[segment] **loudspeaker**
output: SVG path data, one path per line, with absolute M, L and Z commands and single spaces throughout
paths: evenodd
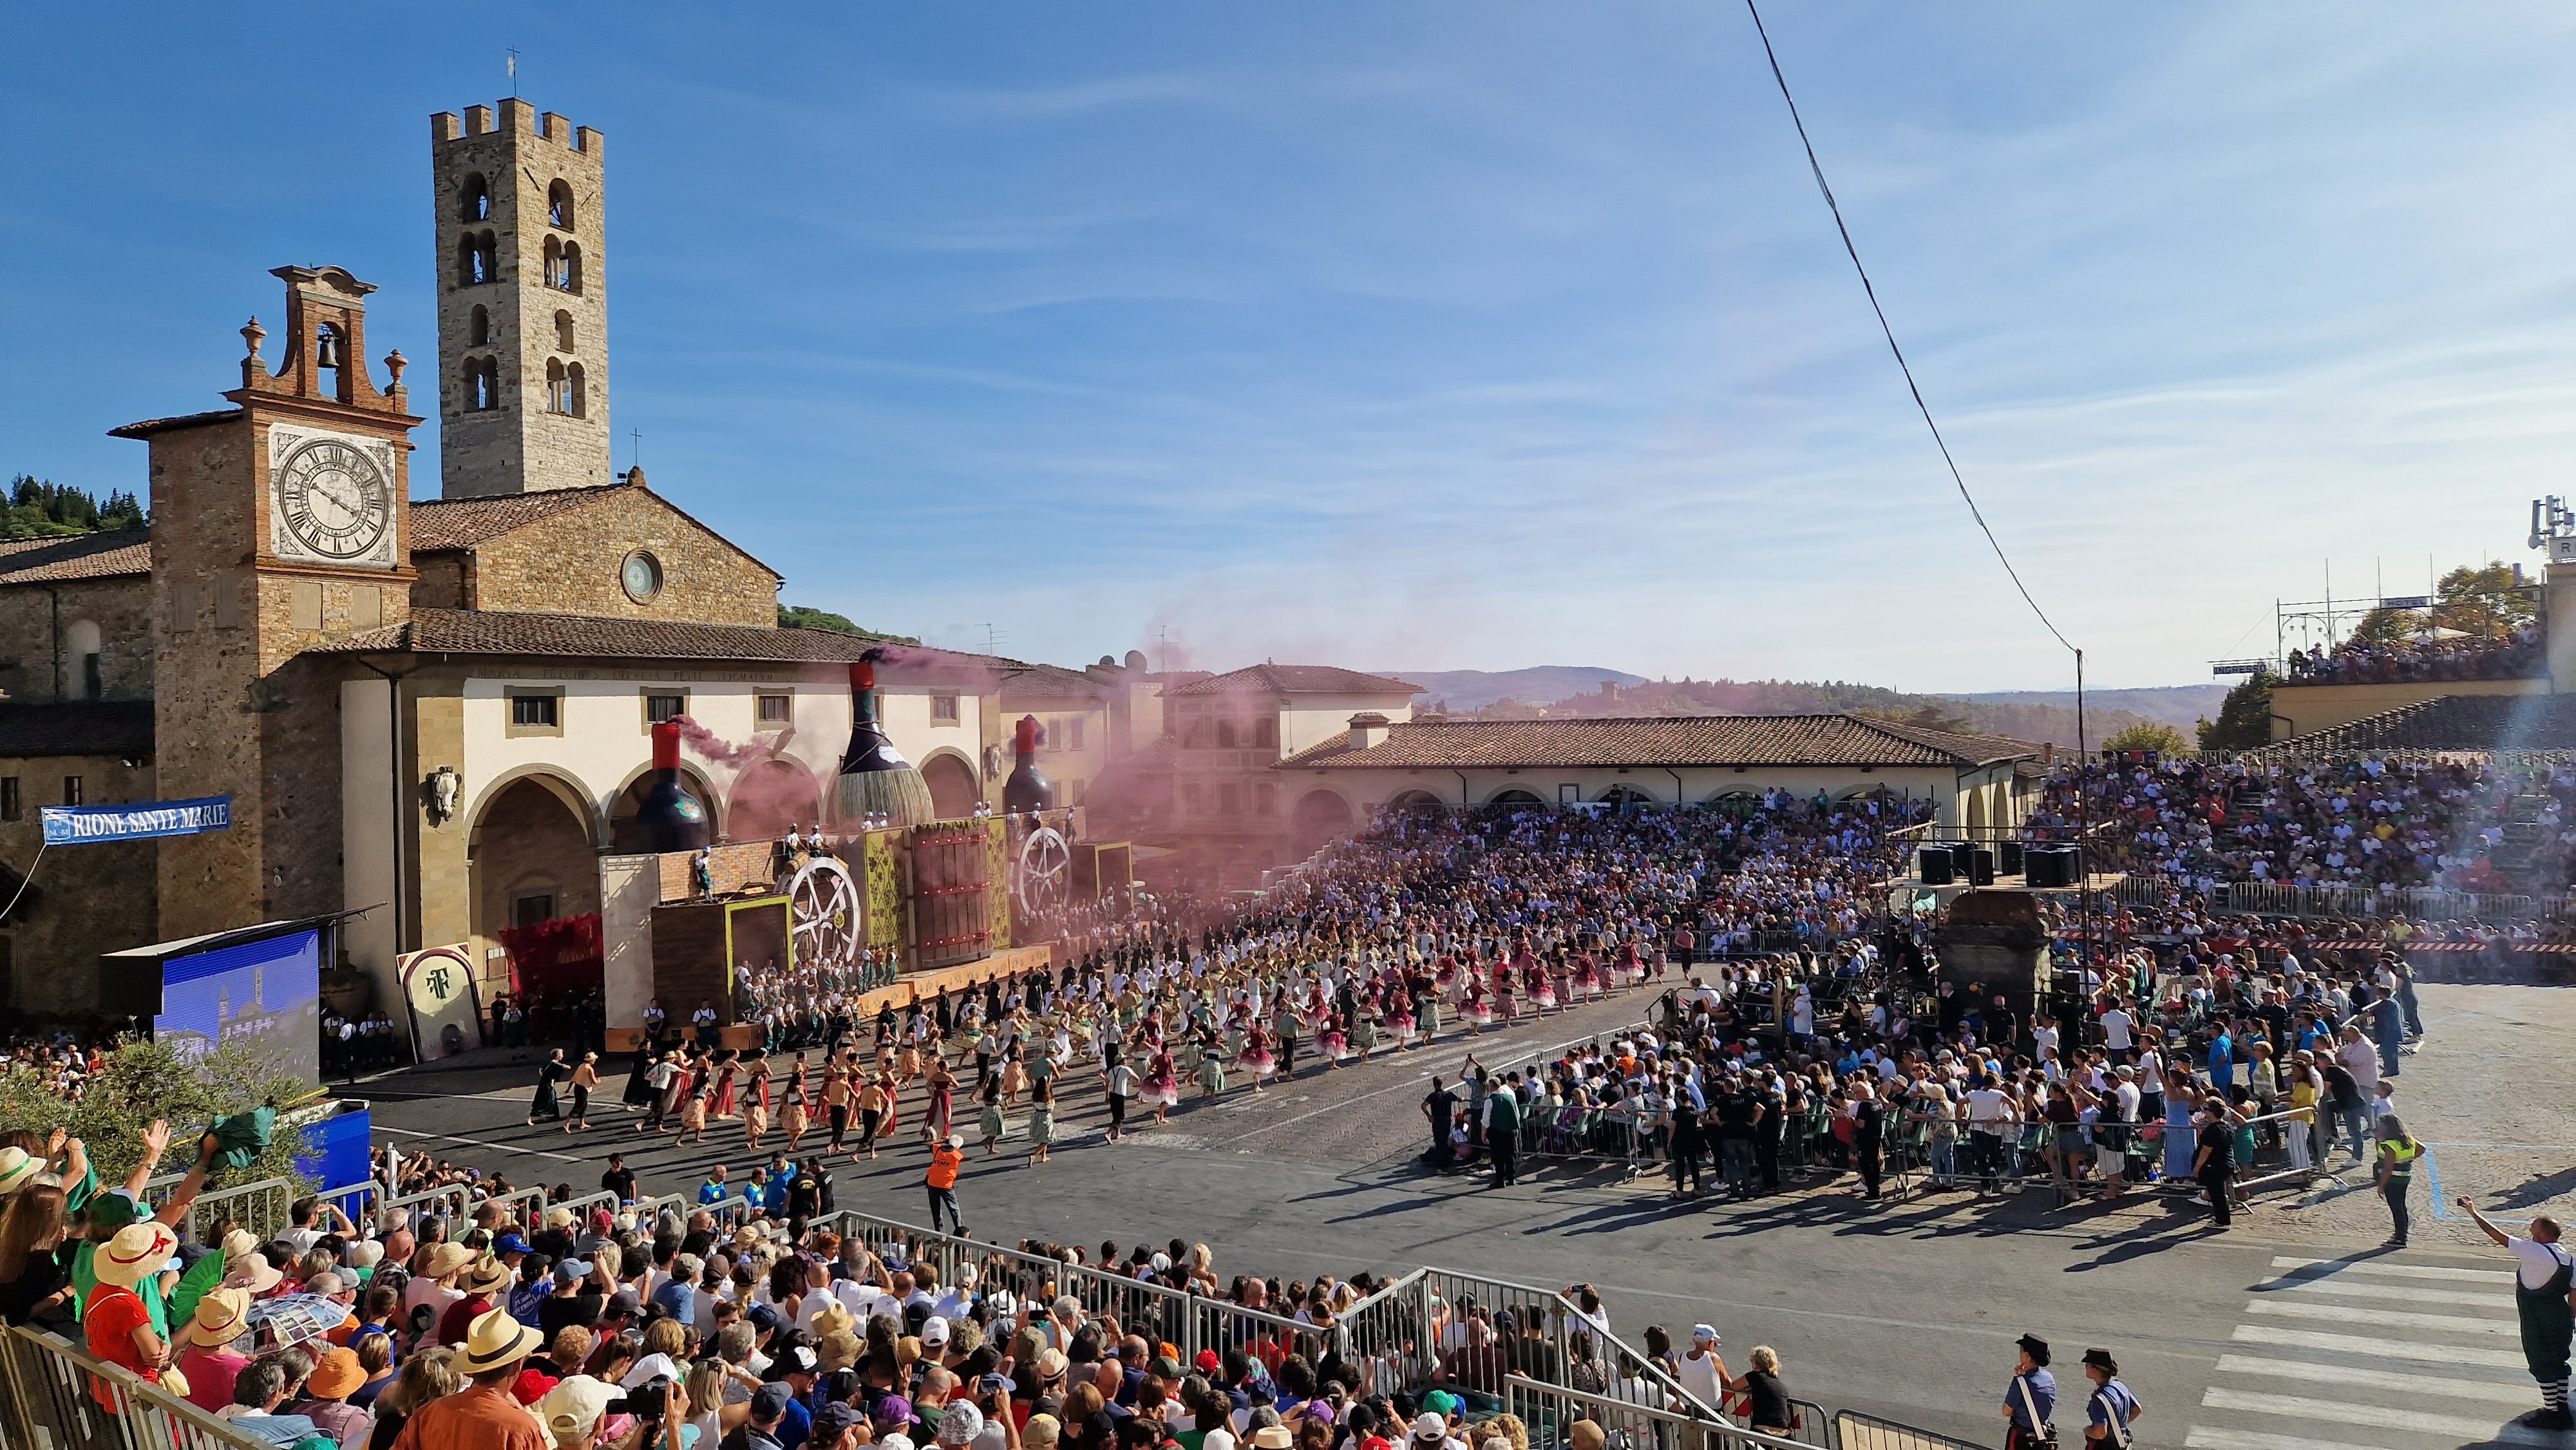
M 1993 886 L 1996 878 L 1996 860 L 1994 852 L 1981 846 L 1969 849 L 1967 856 L 1967 875 L 1971 885 L 1979 887 Z
M 2024 870 L 2024 848 L 2022 842 L 2006 840 L 1997 845 L 1997 869 L 1999 874 L 2009 876 L 2022 874 Z
M 2057 847 L 2031 846 L 2024 851 L 2024 873 L 2026 886 L 2033 889 L 2059 888 L 2069 884 L 2063 873 L 2063 864 Z
M 1925 886 L 1944 886 L 1952 884 L 1954 879 L 1954 857 L 1950 847 L 1927 845 L 1918 849 L 1918 877 Z

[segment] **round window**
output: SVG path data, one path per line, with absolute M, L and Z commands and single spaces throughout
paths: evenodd
M 626 593 L 638 603 L 649 603 L 661 593 L 665 580 L 664 569 L 657 557 L 648 551 L 639 549 L 626 556 L 621 569 L 621 583 Z

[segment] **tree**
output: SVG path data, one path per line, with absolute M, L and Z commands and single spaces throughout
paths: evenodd
M 2196 727 L 2201 751 L 2250 749 L 2271 743 L 2271 712 L 2272 692 L 2279 680 L 2265 670 L 2248 676 L 2226 694 L 2217 721 L 2201 720 Z
M 2421 632 L 2424 626 L 2421 615 L 2416 611 L 2376 608 L 2369 612 L 2347 638 L 2346 645 L 2376 648 L 2387 648 L 2403 644 Z
M 809 606 L 793 606 L 782 604 L 777 608 L 777 624 L 779 628 L 808 629 L 845 634 L 894 644 L 919 645 L 918 638 L 885 634 L 865 629 L 843 615 Z
M 182 1153 L 175 1143 L 192 1142 L 212 1120 L 274 1102 L 282 1109 L 298 1106 L 308 1087 L 238 1040 L 190 1063 L 168 1044 L 130 1036 L 106 1052 L 104 1071 L 93 1077 L 77 1102 L 53 1093 L 50 1081 L 27 1067 L 15 1067 L 0 1077 L 0 1121 L 44 1135 L 59 1126 L 83 1141 L 103 1180 L 119 1181 L 142 1156 L 142 1132 L 155 1119 L 167 1119 L 175 1132 L 168 1164 L 175 1171 L 194 1161 L 193 1151 Z M 309 1187 L 295 1170 L 295 1160 L 304 1150 L 301 1134 L 280 1130 L 262 1157 L 248 1168 L 223 1174 L 225 1182 L 244 1183 L 275 1176 Z
M 2180 731 L 2170 724 L 2158 721 L 2139 721 L 2118 731 L 2103 741 L 2100 748 L 2111 751 L 2151 751 L 2166 755 L 2188 754 L 2190 748 Z
M 2515 576 L 2512 567 L 2500 562 L 2491 562 L 2479 568 L 2460 567 L 2443 576 L 2437 586 L 2437 598 L 2431 614 L 2435 625 L 2482 638 L 2500 638 L 2534 621 L 2535 606 L 2532 594 Z
M 1948 712 L 1936 705 L 1927 704 L 1910 711 L 1864 709 L 1854 712 L 1859 715 L 1910 727 L 1959 734 L 1978 734 L 1977 726 L 1970 720 Z
M 11 481 L 7 504 L 0 511 L 0 538 L 10 539 L 67 536 L 139 526 L 146 520 L 140 501 L 131 492 L 111 491 L 104 504 L 85 490 L 21 474 Z

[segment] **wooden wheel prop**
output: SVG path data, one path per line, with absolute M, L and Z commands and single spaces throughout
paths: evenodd
M 816 855 L 792 875 L 787 889 L 792 913 L 793 959 L 798 966 L 846 968 L 857 962 L 863 943 L 860 898 L 854 878 L 838 859 Z
M 1035 917 L 1063 905 L 1071 890 L 1071 863 L 1070 848 L 1062 835 L 1051 827 L 1039 825 L 1023 839 L 1014 870 L 1014 892 L 1023 914 Z

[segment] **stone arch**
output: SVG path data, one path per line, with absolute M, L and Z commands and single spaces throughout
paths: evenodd
M 489 185 L 481 172 L 467 173 L 460 187 L 459 198 L 460 220 L 469 223 L 480 222 L 490 219 L 491 199 Z
M 560 290 L 577 295 L 584 291 L 582 250 L 577 243 L 565 243 L 562 249 L 559 286 Z
M 1531 808 L 1542 807 L 1547 803 L 1536 793 L 1521 787 L 1507 787 L 1488 797 L 1484 804 L 1488 806 L 1516 808 Z
M 65 627 L 63 635 L 63 661 L 64 679 L 59 682 L 60 698 L 100 700 L 105 694 L 103 639 L 101 627 L 94 619 L 84 617 L 75 619 Z
M 467 341 L 469 346 L 488 346 L 490 339 L 489 311 L 483 304 L 477 304 L 470 310 Z
M 549 792 L 582 820 L 585 840 L 595 848 L 600 838 L 600 808 L 577 779 L 557 768 L 543 763 L 515 767 L 482 783 L 470 800 L 460 803 L 458 816 L 469 823 L 480 822 L 500 795 L 523 782 L 532 782 Z
M 1299 852 L 1310 852 L 1348 833 L 1355 824 L 1355 813 L 1348 798 L 1332 789 L 1317 786 L 1298 799 L 1292 811 L 1291 824 L 1292 836 Z
M 609 850 L 615 854 L 638 854 L 648 850 L 636 821 L 638 807 L 652 774 L 649 761 L 631 772 L 604 804 L 603 836 L 609 843 Z M 721 842 L 729 840 L 730 816 L 725 812 L 723 800 L 712 787 L 701 768 L 684 761 L 681 770 L 683 783 L 708 811 L 710 841 Z
M 943 747 L 930 753 L 919 767 L 932 798 L 935 817 L 944 821 L 971 818 L 982 798 L 975 764 L 955 748 Z
M 468 819 L 468 884 L 472 934 L 480 943 L 497 944 L 503 931 L 600 911 L 600 889 L 591 813 L 579 785 L 550 771 L 530 770 L 490 783 L 480 795 Z M 477 949 L 475 957 L 487 997 L 513 990 L 510 965 Z
M 575 201 L 572 189 L 567 182 L 559 178 L 550 183 L 548 197 L 548 226 L 564 230 L 575 230 Z
M 1972 788 L 1964 792 L 1964 825 L 1971 833 L 1981 831 L 1990 824 L 1984 791 L 1980 788 Z
M 1447 805 L 1438 795 L 1426 789 L 1414 788 L 1397 793 L 1386 802 L 1386 809 L 1393 811 L 1412 811 L 1442 809 Z
M 570 416 L 577 418 L 586 417 L 586 374 L 583 364 L 577 362 L 567 365 L 567 410 Z
M 1652 805 L 1654 801 L 1651 795 L 1636 786 L 1623 782 L 1614 784 L 1605 790 L 1598 799 L 1604 803 L 1621 810 Z
M 568 415 L 571 411 L 570 387 L 567 370 L 560 359 L 549 358 L 546 368 L 546 412 Z
M 553 322 L 557 350 L 566 353 L 577 352 L 577 331 L 575 321 L 568 310 L 558 309 L 554 315 Z

